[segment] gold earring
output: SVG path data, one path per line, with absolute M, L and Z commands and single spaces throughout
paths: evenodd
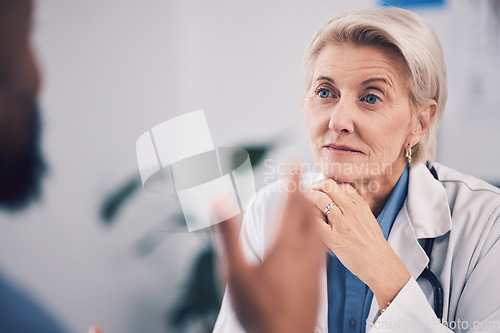
M 405 156 L 408 163 L 411 163 L 412 156 L 412 152 L 410 144 L 409 143 L 405 149 Z

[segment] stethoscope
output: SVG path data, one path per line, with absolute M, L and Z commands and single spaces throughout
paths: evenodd
M 419 277 L 426 279 L 431 285 L 433 290 L 434 302 L 434 311 L 438 319 L 442 321 L 443 309 L 443 290 L 442 286 L 440 282 L 436 276 L 430 269 L 432 249 L 433 248 L 434 238 L 429 238 L 425 240 L 424 249 L 426 254 L 429 259 L 428 263 L 424 270 Z M 426 164 L 429 170 L 436 180 L 440 181 L 439 180 L 437 173 L 434 167 L 429 167 L 429 164 Z

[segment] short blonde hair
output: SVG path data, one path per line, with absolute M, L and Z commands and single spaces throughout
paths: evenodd
M 306 89 L 310 89 L 314 67 L 319 54 L 325 46 L 331 43 L 353 43 L 357 45 L 397 49 L 405 61 L 409 76 L 409 96 L 411 107 L 414 112 L 428 103 L 430 99 L 434 99 L 437 104 L 436 113 L 426 133 L 420 142 L 413 147 L 412 165 L 427 161 L 432 164 L 435 156 L 436 146 L 437 129 L 442 116 L 447 96 L 447 85 L 446 68 L 442 48 L 436 34 L 429 24 L 416 14 L 410 11 L 398 8 L 386 8 L 384 9 L 370 10 L 366 9 L 343 13 L 327 22 L 315 34 L 306 51 L 304 64 L 306 79 Z

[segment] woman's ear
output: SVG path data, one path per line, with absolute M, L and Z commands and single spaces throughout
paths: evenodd
M 418 118 L 420 125 L 420 130 L 425 134 L 433 119 L 436 114 L 437 108 L 437 103 L 434 99 L 430 99 L 426 106 L 422 108 Z
M 428 103 L 420 108 L 417 118 L 417 121 L 414 128 L 410 134 L 409 142 L 411 146 L 413 146 L 420 142 L 423 137 L 427 131 L 432 121 L 436 114 L 437 108 L 437 103 L 434 99 L 430 99 Z

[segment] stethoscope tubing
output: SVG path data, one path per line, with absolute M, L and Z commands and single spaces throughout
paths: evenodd
M 442 322 L 443 316 L 443 301 L 444 299 L 442 286 L 439 280 L 434 273 L 430 270 L 430 261 L 431 257 L 434 238 L 426 239 L 424 249 L 429 259 L 429 263 L 419 277 L 426 279 L 431 285 L 433 290 L 434 300 L 434 311 L 438 319 Z
M 426 254 L 429 259 L 428 263 L 424 270 L 419 277 L 426 279 L 431 285 L 433 290 L 434 300 L 434 311 L 438 319 L 441 321 L 443 320 L 443 303 L 444 299 L 443 290 L 442 286 L 439 280 L 434 273 L 430 270 L 432 250 L 435 238 L 429 238 L 425 240 L 424 250 Z M 437 173 L 434 167 L 430 167 L 428 163 L 427 166 L 429 170 L 436 180 L 440 181 L 439 180 Z

